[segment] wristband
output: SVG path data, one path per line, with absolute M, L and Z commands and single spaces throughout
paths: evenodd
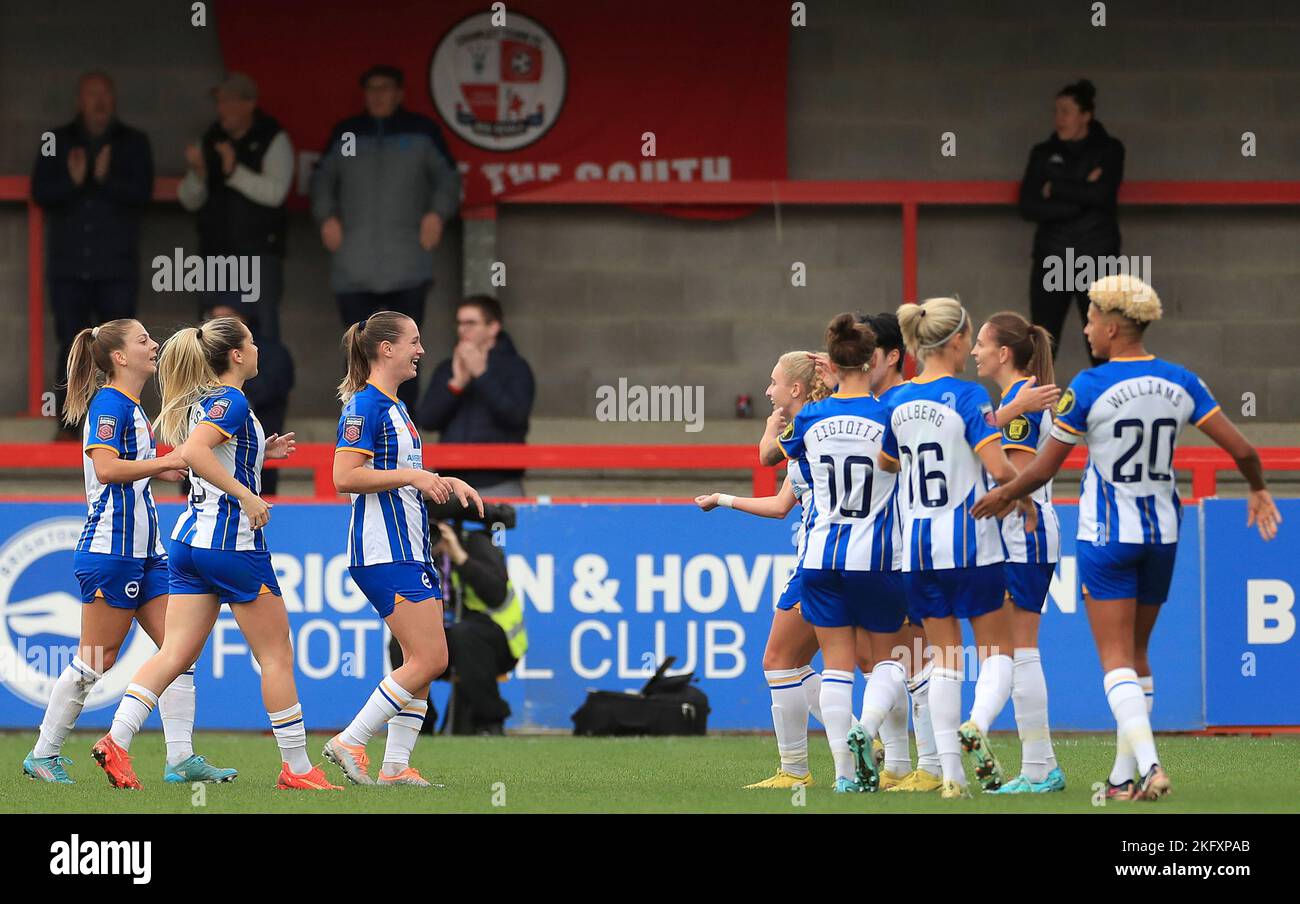
M 458 388 L 450 379 L 447 384 L 449 389 L 453 395 L 459 396 L 463 394 L 465 388 Z
M 733 508 L 734 506 L 735 496 L 731 494 L 719 494 L 718 503 L 721 506 L 729 508 Z

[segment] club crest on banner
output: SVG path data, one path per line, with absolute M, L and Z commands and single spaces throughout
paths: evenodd
M 457 136 L 475 146 L 492 151 L 510 151 L 525 147 L 540 139 L 558 119 L 564 103 L 567 81 L 566 63 L 557 42 L 537 21 L 511 10 L 507 26 L 492 26 L 490 12 L 474 14 L 452 27 L 440 41 L 432 57 L 429 74 L 429 91 L 441 118 Z
M 80 635 L 82 605 L 70 560 L 85 523 L 81 517 L 58 517 L 34 523 L 10 537 L 0 549 L 0 687 L 33 705 L 42 708 L 48 703 L 54 682 L 76 654 Z M 117 703 L 135 672 L 157 649 L 144 631 L 136 629 L 122 649 L 116 664 L 95 686 L 86 701 L 87 711 Z

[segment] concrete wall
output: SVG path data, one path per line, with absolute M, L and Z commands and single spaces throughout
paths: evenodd
M 1030 146 L 1050 133 L 1052 95 L 1064 83 L 1086 74 L 1099 85 L 1098 118 L 1127 145 L 1130 179 L 1300 179 L 1300 5 L 1283 1 L 1109 3 L 1106 28 L 1091 27 L 1088 3 L 812 0 L 807 28 L 792 30 L 788 101 L 790 177 L 822 179 L 1018 179 Z M 509 285 L 501 291 L 510 330 L 539 375 L 538 416 L 590 417 L 597 387 L 626 376 L 632 383 L 704 384 L 707 417 L 730 420 L 736 394 L 760 399 L 772 361 L 784 349 L 817 345 L 826 320 L 841 309 L 890 309 L 901 299 L 900 222 L 893 209 L 767 209 L 731 223 L 681 221 L 609 208 L 537 209 L 508 209 L 497 224 L 497 257 L 509 267 Z M 1300 275 L 1300 210 L 1124 209 L 1125 254 L 1148 254 L 1170 317 L 1150 333 L 1152 348 L 1199 369 L 1230 409 L 1243 392 L 1257 393 L 1259 419 L 1300 419 L 1300 372 L 1290 351 L 1300 345 L 1300 310 L 1290 289 Z M 210 118 L 206 91 L 222 70 L 215 34 L 159 15 L 157 4 L 133 0 L 108 6 L 79 0 L 48 6 L 0 0 L 0 173 L 28 172 L 39 131 L 69 118 L 75 73 L 99 65 L 117 76 L 122 116 L 151 133 L 159 174 L 180 175 L 182 148 Z M 921 295 L 958 292 L 977 314 L 1027 306 L 1030 227 L 1007 209 L 922 209 L 919 249 Z M 291 233 L 284 326 L 301 376 L 293 411 L 314 417 L 332 414 L 338 323 L 327 282 L 327 259 L 304 215 Z M 21 409 L 25 379 L 25 229 L 20 208 L 0 204 L 0 385 L 13 388 L 0 399 L 0 414 Z M 460 230 L 452 229 L 440 252 L 441 279 L 424 326 L 431 356 L 449 348 L 450 302 L 459 285 Z M 192 223 L 177 208 L 152 208 L 145 231 L 145 258 L 193 240 Z M 158 333 L 189 316 L 189 301 L 179 296 L 154 296 L 145 289 L 141 315 Z M 1069 377 L 1085 360 L 1074 320 L 1062 348 L 1061 376 Z M 1240 157 L 1240 134 L 1248 129 L 1258 135 L 1258 157 Z M 808 265 L 808 286 L 794 289 L 788 276 L 794 260 Z M 957 157 L 940 156 L 940 134 L 957 134 Z M 716 441 L 707 428 L 683 440 Z

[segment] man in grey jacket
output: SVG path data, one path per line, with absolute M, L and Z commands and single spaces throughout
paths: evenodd
M 313 176 L 311 190 L 313 214 L 320 226 L 323 245 L 332 253 L 331 284 L 337 298 L 342 323 L 346 327 L 381 309 L 406 313 L 422 326 L 426 297 L 433 280 L 432 249 L 439 244 L 445 225 L 459 210 L 461 183 L 459 172 L 437 124 L 432 119 L 403 109 L 403 75 L 395 66 L 373 66 L 360 76 L 367 112 L 338 122 Z M 400 386 L 398 395 L 413 411 L 417 392 L 415 379 Z

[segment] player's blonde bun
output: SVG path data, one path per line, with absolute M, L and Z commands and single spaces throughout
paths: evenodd
M 1102 311 L 1113 311 L 1139 323 L 1150 323 L 1162 317 L 1162 304 L 1155 290 L 1138 277 L 1127 274 L 1113 274 L 1105 276 L 1093 283 L 1089 290 L 1089 299 Z

